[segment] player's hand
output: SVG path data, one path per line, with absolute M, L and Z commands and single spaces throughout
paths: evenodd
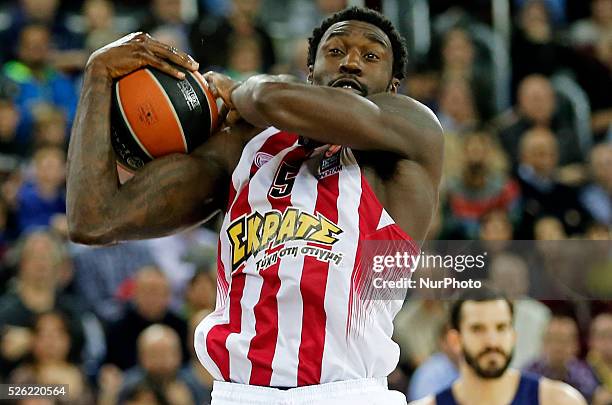
M 235 81 L 228 76 L 216 72 L 210 71 L 203 75 L 209 86 L 214 98 L 221 98 L 223 102 L 223 108 L 222 106 L 221 116 L 224 117 L 224 121 L 226 125 L 232 125 L 239 121 L 241 117 L 235 108 L 231 99 L 231 94 L 235 88 L 239 86 L 241 83 Z
M 184 73 L 179 71 L 171 62 L 192 71 L 196 71 L 199 65 L 192 57 L 171 46 L 161 43 L 145 33 L 139 32 L 129 34 L 95 51 L 90 57 L 87 63 L 87 69 L 95 68 L 97 72 L 101 72 L 111 79 L 119 78 L 145 66 L 151 66 L 179 79 L 184 79 Z
M 217 72 L 209 71 L 203 75 L 205 79 L 209 85 L 209 87 L 215 98 L 221 98 L 226 106 L 231 110 L 235 108 L 234 107 L 231 98 L 231 93 L 240 83 L 235 81 L 230 77 Z

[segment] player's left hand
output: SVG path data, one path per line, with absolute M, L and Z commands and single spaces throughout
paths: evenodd
M 231 98 L 231 93 L 240 83 L 235 81 L 228 76 L 215 72 L 211 71 L 204 74 L 206 80 L 212 93 L 215 98 L 221 98 L 223 102 L 223 108 L 222 106 L 221 116 L 225 118 L 225 124 L 232 125 L 239 121 L 241 117 L 233 105 Z

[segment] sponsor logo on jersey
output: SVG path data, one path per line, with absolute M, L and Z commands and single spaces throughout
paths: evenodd
M 272 210 L 264 213 L 254 212 L 248 215 L 244 215 L 234 220 L 226 230 L 231 249 L 232 271 L 236 270 L 241 264 L 262 250 L 270 249 L 290 241 L 314 242 L 324 246 L 331 247 L 339 240 L 338 236 L 343 232 L 337 225 L 318 212 L 316 216 L 302 211 L 296 208 L 287 208 L 284 214 L 277 210 Z
M 339 152 L 336 152 L 329 156 L 325 155 L 320 164 L 318 168 L 317 174 L 314 176 L 319 180 L 337 173 L 341 171 L 342 169 L 341 161 Z

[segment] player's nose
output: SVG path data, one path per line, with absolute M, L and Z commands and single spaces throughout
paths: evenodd
M 360 56 L 357 51 L 348 52 L 342 60 L 340 66 L 340 71 L 343 73 L 348 73 L 352 74 L 357 75 L 361 74 L 362 70 L 361 65 Z

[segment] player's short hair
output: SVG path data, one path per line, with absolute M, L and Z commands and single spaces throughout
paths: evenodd
M 504 300 L 508 304 L 512 319 L 514 315 L 514 310 L 513 303 L 509 300 L 505 294 L 497 290 L 487 286 L 480 287 L 482 288 L 467 289 L 463 290 L 456 296 L 451 305 L 450 310 L 449 322 L 452 329 L 460 330 L 461 316 L 462 305 L 467 301 L 486 302 L 491 301 Z
M 308 65 L 314 65 L 319 44 L 325 32 L 333 25 L 339 22 L 351 20 L 355 20 L 369 23 L 378 27 L 387 35 L 391 42 L 393 53 L 393 77 L 401 80 L 405 77 L 407 66 L 407 50 L 404 39 L 395 28 L 389 19 L 382 14 L 374 10 L 361 7 L 350 7 L 334 14 L 323 21 L 320 26 L 313 30 L 312 35 L 309 39 L 308 60 Z

